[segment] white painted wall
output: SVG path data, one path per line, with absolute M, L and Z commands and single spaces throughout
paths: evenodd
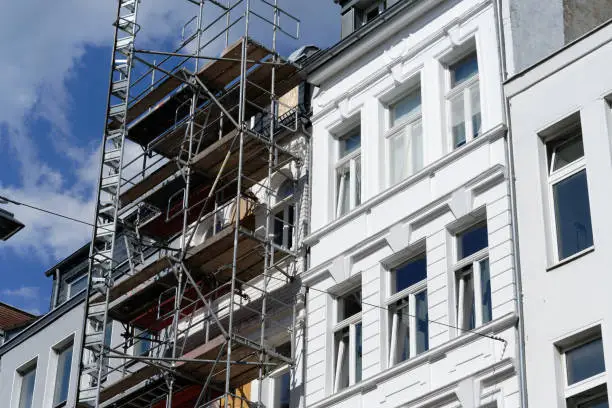
M 311 287 L 307 299 L 307 363 L 306 402 L 308 407 L 402 406 L 469 407 L 496 402 L 498 407 L 518 407 L 519 399 L 515 360 L 516 310 L 508 191 L 507 187 L 502 95 L 493 5 L 490 1 L 467 0 L 441 6 L 422 17 L 406 16 L 405 29 L 388 37 L 341 71 L 325 78 L 325 66 L 315 76 L 320 86 L 314 97 L 313 134 L 312 233 L 307 239 L 311 246 L 310 268 L 303 277 Z M 387 311 L 380 308 L 386 298 L 389 273 L 385 265 L 389 259 L 399 258 L 407 248 L 425 241 L 427 257 L 427 285 L 429 297 L 429 351 L 391 368 L 387 367 L 389 334 Z M 453 228 L 470 220 L 470 213 L 486 210 L 492 283 L 493 321 L 480 328 L 479 334 L 470 333 L 459 335 L 456 330 Z M 385 155 L 384 140 L 386 100 L 420 74 L 426 168 L 391 188 L 385 182 L 385 166 L 389 161 Z M 481 137 L 452 152 L 448 136 L 445 106 L 445 63 L 470 41 L 474 41 L 478 54 L 483 130 Z M 363 297 L 363 352 L 362 381 L 337 393 L 332 393 L 333 361 L 333 309 L 332 292 L 349 280 L 361 281 Z M 361 153 L 363 170 L 362 205 L 337 220 L 333 212 L 334 192 L 335 134 L 356 120 L 361 122 Z M 486 333 L 500 337 L 508 343 L 481 336 Z M 342 64 L 342 56 L 337 56 L 332 64 Z
M 1 356 L 0 377 L 0 405 L 9 408 L 18 408 L 20 393 L 20 377 L 17 371 L 26 364 L 36 359 L 36 375 L 34 392 L 33 407 L 52 408 L 57 368 L 57 355 L 54 350 L 57 345 L 62 343 L 68 338 L 73 337 L 74 344 L 67 406 L 72 407 L 75 403 L 79 361 L 79 342 L 83 321 L 83 305 L 79 304 L 43 329 L 6 353 Z
M 611 139 L 612 133 L 610 107 L 605 98 L 612 95 L 612 77 L 608 71 L 612 57 L 612 26 L 608 25 L 545 62 L 509 82 L 506 87 L 511 105 L 512 134 L 515 158 L 520 260 L 524 295 L 527 377 L 529 402 L 532 407 L 552 406 L 554 400 L 564 407 L 561 396 L 563 378 L 557 368 L 560 360 L 555 343 L 592 325 L 601 324 L 606 367 L 612 367 L 612 302 L 609 289 L 612 285 L 609 267 L 612 262 L 612 220 L 610 214 L 612 166 Z M 538 133 L 577 111 L 580 116 L 583 137 L 594 244 L 594 251 L 564 264 L 555 264 L 550 254 L 553 243 L 550 233 L 550 221 L 545 194 L 546 167 L 543 144 Z

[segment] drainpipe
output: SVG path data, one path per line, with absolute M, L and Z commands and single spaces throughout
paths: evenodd
M 522 408 L 528 408 L 528 397 L 526 377 L 525 342 L 524 321 L 523 300 L 522 279 L 520 263 L 519 245 L 518 218 L 516 207 L 516 190 L 515 181 L 514 154 L 512 140 L 510 109 L 509 101 L 502 90 L 502 100 L 504 120 L 507 126 L 507 133 L 504 139 L 505 157 L 508 168 L 507 183 L 508 194 L 510 198 L 510 208 L 512 229 L 513 267 L 515 284 L 514 289 L 514 294 L 517 304 L 517 310 L 518 318 L 516 340 L 517 344 L 518 362 L 519 391 Z M 505 39 L 503 21 L 502 0 L 495 0 L 494 5 L 496 34 L 498 39 L 500 59 L 500 75 L 503 84 L 508 78 L 507 68 Z
M 58 269 L 57 267 L 55 270 L 55 278 L 53 286 L 53 298 L 51 308 L 52 309 L 56 308 L 58 303 L 59 295 L 60 272 L 60 271 L 59 267 Z

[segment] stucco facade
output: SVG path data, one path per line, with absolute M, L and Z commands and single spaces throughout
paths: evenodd
M 509 81 L 505 88 L 510 104 L 511 130 L 514 152 L 520 257 L 524 297 L 526 360 L 529 404 L 533 407 L 552 406 L 608 406 L 606 394 L 609 380 L 605 368 L 612 367 L 612 341 L 608 266 L 612 262 L 610 250 L 611 230 L 609 181 L 612 176 L 611 112 L 608 98 L 612 95 L 612 79 L 609 74 L 609 63 L 612 58 L 612 26 L 607 24 Z M 586 188 L 572 188 L 569 199 L 563 194 L 562 182 L 586 178 Z M 591 372 L 573 379 L 572 367 L 581 367 L 588 353 Z M 566 155 L 556 142 L 564 137 L 567 145 L 575 144 L 574 154 Z M 571 367 L 568 361 L 575 350 L 583 354 Z M 551 156 L 564 158 L 561 164 Z M 566 229 L 567 220 L 573 225 Z
M 335 49 L 323 63 L 314 62 L 309 79 L 318 86 L 313 98 L 312 232 L 306 240 L 310 246 L 310 267 L 302 279 L 309 287 L 307 298 L 306 407 L 436 407 L 520 407 L 518 379 L 516 328 L 517 315 L 512 235 L 506 161 L 505 130 L 496 17 L 493 2 L 472 0 L 456 2 L 414 2 L 343 50 Z M 395 301 L 408 291 L 399 293 L 392 288 L 400 268 L 416 256 L 426 261 L 426 279 L 415 286 L 427 297 L 426 317 L 421 316 L 418 351 L 411 350 L 409 358 L 393 356 L 397 341 Z M 464 142 L 456 143 L 450 104 L 454 78 L 459 76 L 458 63 L 477 55 L 477 74 L 469 79 L 478 83 L 481 127 L 476 132 L 476 113 L 471 118 L 471 133 Z M 389 145 L 395 131 L 393 118 L 404 95 L 412 95 L 419 90 L 417 123 L 420 140 L 411 139 L 413 154 L 419 148 L 418 165 L 398 180 L 389 175 L 395 147 Z M 467 330 L 458 309 L 465 287 L 459 272 L 479 259 L 489 261 L 491 318 L 476 317 L 476 326 Z M 475 226 L 485 226 L 487 244 L 478 253 L 462 259 L 457 244 L 462 234 Z M 348 295 L 360 297 L 361 309 L 347 314 Z M 414 317 L 414 294 L 408 294 L 411 311 L 399 318 Z M 352 190 L 339 205 L 345 184 Z M 464 109 L 475 109 L 474 101 Z M 415 328 L 408 328 L 412 339 Z

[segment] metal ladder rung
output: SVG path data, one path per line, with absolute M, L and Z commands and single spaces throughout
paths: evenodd
M 122 38 L 119 38 L 116 43 L 116 50 L 123 53 L 124 52 L 120 51 L 130 47 L 134 40 L 134 36 L 130 35 Z
M 121 0 L 120 5 L 121 8 L 125 8 L 131 12 L 133 13 L 135 11 L 136 1 L 138 0 Z

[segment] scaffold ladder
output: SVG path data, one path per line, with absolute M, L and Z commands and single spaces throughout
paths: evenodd
M 137 15 L 139 0 L 118 0 L 115 24 L 115 31 L 102 151 L 102 161 L 100 170 L 95 221 L 90 253 L 88 284 L 82 340 L 80 374 L 77 407 L 98 407 L 103 384 L 108 373 L 106 354 L 110 345 L 107 338 L 108 304 L 110 292 L 113 282 L 113 270 L 115 266 L 114 251 L 118 220 L 119 200 L 124 148 L 127 130 L 127 116 L 129 101 L 129 95 L 135 37 L 139 29 L 137 22 Z

